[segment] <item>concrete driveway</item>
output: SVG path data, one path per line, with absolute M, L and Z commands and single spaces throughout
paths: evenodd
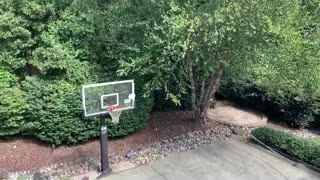
M 221 142 L 201 147 L 198 149 L 177 154 L 139 167 L 106 177 L 104 180 L 320 180 L 320 174 L 299 166 L 295 166 L 291 163 L 274 155 L 261 147 L 250 143 L 243 145 L 241 136 L 234 136 L 228 140 Z

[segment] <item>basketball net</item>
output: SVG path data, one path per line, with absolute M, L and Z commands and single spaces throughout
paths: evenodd
M 121 114 L 122 110 L 121 112 L 120 107 L 115 105 L 110 105 L 112 106 L 108 106 L 108 110 L 111 117 L 112 123 L 114 124 L 118 124 L 119 122 L 119 118 Z

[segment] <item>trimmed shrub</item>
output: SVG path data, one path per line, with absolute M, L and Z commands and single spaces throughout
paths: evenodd
M 320 138 L 301 138 L 296 136 L 291 133 L 281 131 L 269 128 L 263 127 L 262 128 L 258 128 L 253 131 L 252 134 L 254 136 L 261 141 L 267 145 L 271 147 L 293 156 L 301 160 L 309 163 L 315 166 L 320 168 Z
M 26 108 L 25 97 L 22 91 L 20 90 L 17 77 L 6 70 L 0 69 L 0 91 L 1 89 L 0 98 L 0 137 L 3 136 L 13 135 L 19 133 L 20 126 L 22 125 L 23 121 L 23 113 L 25 112 Z
M 52 145 L 67 144 L 71 144 L 81 142 L 99 136 L 99 120 L 96 118 L 82 119 L 82 112 L 80 90 L 80 86 L 71 84 L 65 81 L 59 80 L 53 80 L 51 81 L 28 77 L 24 83 L 23 88 L 27 94 L 27 101 L 29 105 L 28 110 L 26 113 L 26 122 L 22 128 L 22 134 L 27 135 L 34 136 L 39 139 Z M 122 136 L 140 129 L 144 126 L 149 116 L 152 106 L 153 98 L 141 98 L 141 95 L 137 94 L 137 109 L 129 112 L 124 112 L 118 125 L 108 124 L 108 132 L 110 137 Z

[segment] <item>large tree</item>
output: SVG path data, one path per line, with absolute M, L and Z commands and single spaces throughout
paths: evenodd
M 218 90 L 221 78 L 227 69 L 229 73 L 248 73 L 251 65 L 259 63 L 269 67 L 274 61 L 285 67 L 298 52 L 296 50 L 307 44 L 303 36 L 302 30 L 306 21 L 300 0 L 286 0 L 275 1 L 259 0 L 246 0 L 190 1 L 171 0 L 169 1 L 156 1 L 153 5 L 158 13 L 159 17 L 154 19 L 145 26 L 143 36 L 137 37 L 146 39 L 141 47 L 131 43 L 130 55 L 121 59 L 122 69 L 118 72 L 125 75 L 133 71 L 149 78 L 146 88 L 147 92 L 156 88 L 165 87 L 169 96 L 176 101 L 177 96 L 166 89 L 169 83 L 175 82 L 182 93 L 190 91 L 193 110 L 197 119 L 204 124 L 207 120 L 207 111 L 214 100 L 214 94 Z M 130 27 L 120 23 L 122 27 Z

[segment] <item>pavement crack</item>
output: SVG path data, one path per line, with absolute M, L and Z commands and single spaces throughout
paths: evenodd
M 167 178 L 163 176 L 160 172 L 151 165 L 148 164 L 149 167 L 151 168 L 159 175 L 165 180 L 167 180 Z

